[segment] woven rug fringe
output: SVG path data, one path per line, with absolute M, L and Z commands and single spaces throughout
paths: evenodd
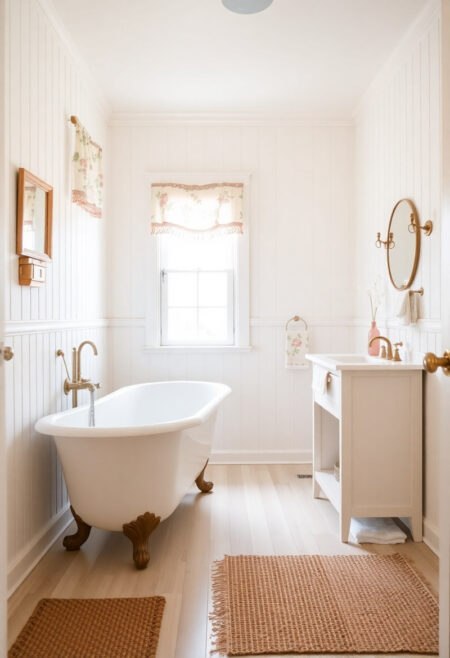
M 212 595 L 213 610 L 209 617 L 212 624 L 212 628 L 213 644 L 212 651 L 223 654 L 228 654 L 227 634 L 229 622 L 228 616 L 229 614 L 229 607 L 227 597 L 228 590 L 226 585 L 225 564 L 225 560 L 221 560 L 213 563 L 212 570 L 212 587 L 213 597 Z

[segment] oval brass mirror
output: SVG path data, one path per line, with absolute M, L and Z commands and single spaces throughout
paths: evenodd
M 407 290 L 412 284 L 416 275 L 420 253 L 420 225 L 417 211 L 413 202 L 409 199 L 402 199 L 395 204 L 391 215 L 388 230 L 387 260 L 389 275 L 392 284 L 398 290 Z

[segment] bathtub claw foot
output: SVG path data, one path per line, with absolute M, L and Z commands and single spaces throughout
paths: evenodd
M 203 493 L 208 493 L 212 491 L 214 483 L 210 481 L 206 481 L 204 478 L 205 471 L 208 464 L 209 460 L 207 460 L 204 467 L 201 472 L 196 479 L 195 482 L 199 490 Z
M 146 568 L 150 558 L 148 547 L 149 538 L 151 534 L 160 523 L 161 518 L 152 513 L 147 512 L 142 515 L 138 516 L 137 519 L 129 523 L 123 524 L 123 532 L 128 539 L 133 543 L 133 559 L 137 569 L 142 569 Z
M 70 506 L 70 509 L 77 525 L 77 530 L 74 534 L 65 536 L 63 540 L 63 545 L 68 551 L 72 551 L 79 550 L 82 545 L 86 542 L 89 536 L 91 530 L 91 526 L 84 522 L 80 516 L 76 514 L 76 513 L 72 506 Z

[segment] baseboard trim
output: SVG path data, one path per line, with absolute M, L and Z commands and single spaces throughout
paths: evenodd
M 423 523 L 423 541 L 430 549 L 434 553 L 439 557 L 439 530 L 437 526 L 431 522 L 424 518 Z
M 311 464 L 312 460 L 312 456 L 311 451 L 256 451 L 246 451 L 236 450 L 232 451 L 224 450 L 218 450 L 212 452 L 210 459 L 210 464 Z
M 73 518 L 68 505 L 55 516 L 35 538 L 26 545 L 8 568 L 7 579 L 8 597 L 10 597 L 43 557 L 58 538 L 73 520 Z

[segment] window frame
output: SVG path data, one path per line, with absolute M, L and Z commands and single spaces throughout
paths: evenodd
M 180 351 L 185 350 L 191 353 L 196 350 L 200 352 L 211 351 L 250 351 L 250 294 L 249 271 L 250 266 L 249 237 L 251 217 L 250 212 L 251 172 L 243 171 L 195 172 L 176 171 L 156 172 L 145 172 L 144 182 L 146 193 L 145 221 L 147 226 L 148 244 L 146 251 L 150 265 L 145 287 L 146 297 L 145 340 L 144 351 Z M 150 196 L 152 183 L 174 181 L 190 184 L 205 184 L 223 181 L 242 182 L 244 186 L 243 210 L 244 214 L 244 233 L 238 236 L 233 284 L 235 289 L 234 312 L 234 344 L 204 344 L 162 345 L 161 280 L 160 236 L 150 234 Z

